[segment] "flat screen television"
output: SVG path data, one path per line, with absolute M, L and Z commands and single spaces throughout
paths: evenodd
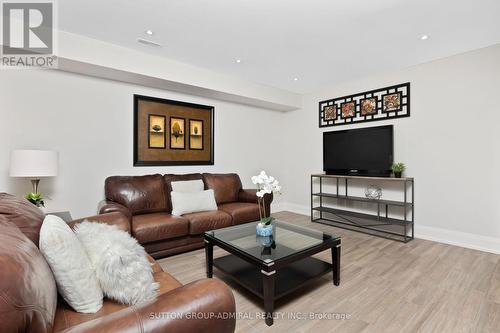
M 323 168 L 326 174 L 372 176 L 378 176 L 385 177 L 390 176 L 393 162 L 393 125 L 357 129 L 325 132 L 323 134 Z

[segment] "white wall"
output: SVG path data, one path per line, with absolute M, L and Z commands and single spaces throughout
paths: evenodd
M 329 128 L 324 131 L 390 124 L 395 126 L 395 161 L 401 161 L 407 164 L 407 175 L 415 177 L 416 231 L 418 236 L 500 252 L 500 102 L 500 45 L 491 47 L 412 67 L 405 70 L 346 83 L 304 96 L 304 109 L 288 113 L 286 117 L 287 131 L 287 207 L 292 210 L 307 212 L 310 202 L 309 174 L 322 171 L 322 130 L 318 128 L 318 101 L 410 81 L 411 85 L 411 117 L 362 125 L 350 125 Z
M 317 101 L 404 82 L 411 81 L 411 117 L 363 125 L 343 126 L 338 129 L 389 124 L 395 125 L 395 160 L 405 162 L 408 167 L 407 174 L 416 178 L 416 236 L 500 253 L 500 155 L 498 146 L 500 141 L 500 105 L 498 101 L 500 88 L 500 44 L 491 47 L 417 66 L 405 70 L 338 85 L 303 97 L 304 108 L 298 111 L 282 113 L 94 78 L 54 71 L 4 70 L 0 71 L 0 190 L 21 195 L 31 189 L 28 181 L 8 178 L 9 153 L 13 149 L 33 148 L 58 150 L 60 154 L 60 175 L 52 180 L 43 180 L 40 189 L 54 200 L 49 201 L 50 210 L 70 210 L 76 218 L 95 213 L 97 202 L 103 197 L 103 183 L 106 176 L 119 174 L 128 175 L 136 174 L 202 172 L 238 172 L 246 186 L 250 186 L 249 177 L 263 169 L 282 180 L 284 193 L 280 207 L 309 214 L 309 174 L 322 171 L 322 130 L 318 128 Z M 215 166 L 197 167 L 132 167 L 132 97 L 134 93 L 213 105 L 216 109 Z
M 111 175 L 134 175 L 157 173 L 216 172 L 238 172 L 245 186 L 253 187 L 249 178 L 263 169 L 282 180 L 283 176 L 279 160 L 272 155 L 284 136 L 276 129 L 283 121 L 283 113 L 136 86 L 123 83 L 49 70 L 2 70 L 0 74 L 0 139 L 2 143 L 0 153 L 0 190 L 20 195 L 31 190 L 29 180 L 8 178 L 9 152 L 14 149 L 46 149 L 60 151 L 60 175 L 55 178 L 42 180 L 40 191 L 52 198 L 48 202 L 48 210 L 70 210 L 74 218 L 95 214 L 98 202 L 103 196 L 104 179 Z M 166 167 L 133 167 L 133 97 L 134 93 L 211 105 L 215 106 L 215 166 Z

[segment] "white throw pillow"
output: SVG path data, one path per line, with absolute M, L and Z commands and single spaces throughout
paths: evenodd
M 113 225 L 84 221 L 74 227 L 76 235 L 86 250 L 90 260 L 95 269 L 97 279 L 105 296 L 122 304 L 133 305 L 156 298 L 159 284 L 155 282 L 151 265 L 143 248 L 137 241 L 126 232 L 119 229 Z
M 201 179 L 199 180 L 179 181 L 175 181 L 171 182 L 172 192 L 180 192 L 187 193 L 200 192 L 204 190 L 204 184 L 202 180 Z
M 203 211 L 210 211 L 217 210 L 217 206 L 215 198 L 214 191 L 212 189 L 193 193 L 171 192 L 172 214 L 178 216 L 185 214 Z
M 41 252 L 50 266 L 55 278 L 59 292 L 66 301 L 75 311 L 83 313 L 95 313 L 102 307 L 103 301 L 103 294 L 96 277 L 92 266 L 86 252 L 76 236 L 69 226 L 59 217 L 52 215 L 47 215 L 44 220 L 40 230 L 39 247 Z

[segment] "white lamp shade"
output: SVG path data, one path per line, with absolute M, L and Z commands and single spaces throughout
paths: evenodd
M 13 177 L 39 178 L 44 177 L 52 177 L 57 176 L 58 170 L 58 153 L 54 151 L 34 150 L 16 150 L 11 153 L 10 168 L 10 176 Z

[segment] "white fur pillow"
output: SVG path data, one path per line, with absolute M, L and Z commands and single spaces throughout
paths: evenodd
M 145 251 L 141 245 L 126 232 L 119 229 L 113 225 L 84 221 L 74 227 L 75 233 L 87 252 L 91 262 L 95 269 L 96 276 L 105 296 L 123 304 L 132 305 L 156 298 L 159 284 L 154 281 L 153 272 Z
M 96 277 L 93 269 L 86 252 L 76 236 L 69 226 L 59 217 L 52 215 L 45 216 L 45 218 L 41 227 L 39 241 L 39 247 L 41 252 L 50 266 L 55 278 L 59 292 L 66 301 L 75 311 L 83 313 L 95 313 L 102 307 L 103 301 L 103 294 Z
M 218 210 L 215 198 L 214 191 L 211 189 L 206 191 L 188 193 L 178 192 L 171 192 L 172 214 L 178 216 L 185 214 L 204 211 L 209 211 Z

